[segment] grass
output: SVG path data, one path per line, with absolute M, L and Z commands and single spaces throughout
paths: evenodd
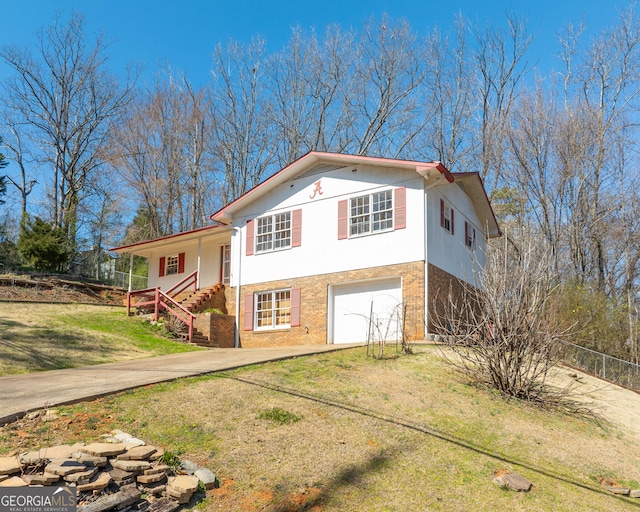
M 468 385 L 446 365 L 433 347 L 417 347 L 415 355 L 378 361 L 365 357 L 364 349 L 355 349 L 248 367 L 224 373 L 150 386 L 87 403 L 60 408 L 61 417 L 44 430 L 26 420 L 0 428 L 0 454 L 63 442 L 88 441 L 116 427 L 213 470 L 224 482 L 220 489 L 209 491 L 200 509 L 246 511 L 340 510 L 519 511 L 615 511 L 640 510 L 640 502 L 606 493 L 599 482 L 604 478 L 635 487 L 640 478 L 640 459 L 637 454 L 637 434 L 558 412 L 549 412 L 519 401 L 506 401 L 491 392 Z M 535 483 L 531 493 L 506 492 L 491 481 L 495 471 L 516 471 Z
M 0 376 L 97 364 L 189 351 L 196 348 L 172 339 L 159 328 L 143 322 L 140 318 L 125 316 L 124 308 L 83 305 L 25 304 L 0 303 Z

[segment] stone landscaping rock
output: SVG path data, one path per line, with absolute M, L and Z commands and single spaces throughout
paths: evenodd
M 137 446 L 127 450 L 126 452 L 118 455 L 116 460 L 147 460 L 158 450 L 154 447 L 150 446 Z
M 143 471 L 150 468 L 151 464 L 147 461 L 143 460 L 112 460 L 111 463 L 112 467 L 116 469 L 120 469 L 124 471 Z
M 176 491 L 185 493 L 188 492 L 195 492 L 198 486 L 198 480 L 196 477 L 185 475 L 180 475 L 169 480 L 169 486 L 176 490 Z
M 87 467 L 105 467 L 108 461 L 107 457 L 97 456 L 81 452 L 76 452 L 73 456 L 74 459 L 83 464 Z
M 522 476 L 516 473 L 506 473 L 494 477 L 493 481 L 502 487 L 518 492 L 528 492 L 531 488 L 533 484 L 529 480 Z
M 25 487 L 29 485 L 26 481 L 19 477 L 15 476 L 13 476 L 1 482 L 0 483 L 0 487 Z
M 604 485 L 605 489 L 610 492 L 614 494 L 621 495 L 625 495 L 625 496 L 630 494 L 630 490 L 631 489 L 617 486 Z
M 137 475 L 136 480 L 137 482 L 143 484 L 148 484 L 160 482 L 166 478 L 166 473 L 160 472 L 161 473 Z
M 101 472 L 97 477 L 88 483 L 79 485 L 76 488 L 77 492 L 91 491 L 102 490 L 110 484 L 112 480 L 111 476 L 106 472 Z
M 213 472 L 206 468 L 200 468 L 193 474 L 198 480 L 202 482 L 207 490 L 217 487 L 217 483 L 218 483 L 216 475 Z
M 87 445 L 80 448 L 79 451 L 85 453 L 96 456 L 105 457 L 109 457 L 118 455 L 125 452 L 127 449 L 124 444 L 102 443 L 93 443 L 88 445 Z
M 148 475 L 158 473 L 170 473 L 170 467 L 164 464 L 159 464 L 155 466 L 143 471 L 144 475 Z
M 45 486 L 52 485 L 58 482 L 61 476 L 50 473 L 39 474 L 23 475 L 21 478 L 30 485 L 41 485 Z
M 632 498 L 640 498 L 640 490 L 632 490 L 631 492 L 630 490 L 629 496 Z
M 20 472 L 22 468 L 22 465 L 17 457 L 0 457 L 0 475 L 9 475 Z
M 109 472 L 114 481 L 120 483 L 130 478 L 133 482 L 133 478 L 137 475 L 135 473 L 122 470 L 121 469 L 113 468 Z
M 199 467 L 198 465 L 188 460 L 184 460 L 180 462 L 181 468 L 187 475 L 193 475 L 193 474 Z
M 70 474 L 64 477 L 65 482 L 80 484 L 88 483 L 98 472 L 100 468 L 94 467 L 84 471 Z
M 208 490 L 216 486 L 218 480 L 212 472 L 189 461 L 181 462 L 182 471 L 191 473 L 168 478 L 171 472 L 170 467 L 158 460 L 164 452 L 162 448 L 150 446 L 120 431 L 116 431 L 108 438 L 119 441 L 71 445 L 60 445 L 24 453 L 17 457 L 0 457 L 0 487 L 58 485 L 62 478 L 68 485 L 75 485 L 78 495 L 78 512 L 173 512 L 190 501 L 197 490 L 200 480 Z M 143 491 L 147 497 L 141 499 Z
M 45 472 L 56 474 L 56 475 L 65 476 L 74 473 L 86 471 L 88 469 L 83 464 L 74 460 L 68 459 L 66 460 L 54 460 L 47 464 L 45 468 Z
M 44 461 L 56 459 L 68 459 L 73 458 L 74 454 L 78 452 L 78 448 L 83 445 L 59 445 L 54 447 L 44 448 L 36 451 L 32 451 L 24 453 L 19 456 L 22 463 L 26 465 L 34 465 Z

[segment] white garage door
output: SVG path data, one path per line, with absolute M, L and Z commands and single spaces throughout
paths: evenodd
M 376 281 L 368 281 L 355 284 L 337 285 L 332 287 L 333 313 L 333 344 L 345 343 L 364 342 L 369 338 L 376 341 L 383 339 L 387 341 L 395 341 L 399 336 L 401 326 L 402 290 L 400 277 Z

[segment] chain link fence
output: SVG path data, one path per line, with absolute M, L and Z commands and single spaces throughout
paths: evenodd
M 608 381 L 629 389 L 640 391 L 640 365 L 598 352 L 575 344 L 567 343 L 564 350 L 563 359 L 566 364 Z
M 127 273 L 113 270 L 107 280 L 111 285 L 123 288 L 128 289 L 129 283 L 129 274 Z M 148 277 L 144 276 L 132 275 L 132 290 L 142 290 L 147 288 Z

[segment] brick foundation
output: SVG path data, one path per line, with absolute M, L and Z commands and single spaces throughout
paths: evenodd
M 407 303 L 405 328 L 410 338 L 416 340 L 424 340 L 424 291 L 425 287 L 424 262 L 419 261 L 405 264 L 378 267 L 263 283 L 242 286 L 241 297 L 258 292 L 288 288 L 301 288 L 301 297 L 300 326 L 277 330 L 261 331 L 243 331 L 241 320 L 240 343 L 242 347 L 254 347 L 327 344 L 327 324 L 329 301 L 329 285 L 373 279 L 402 276 L 403 302 Z M 228 287 L 224 290 L 226 294 L 226 305 L 229 312 L 235 312 L 235 301 L 236 289 Z M 240 310 L 240 319 L 244 318 L 244 305 L 241 299 Z
M 235 317 L 230 315 L 213 313 L 201 313 L 196 316 L 194 323 L 194 327 L 210 340 L 212 346 L 219 348 L 233 348 L 235 339 Z
M 451 315 L 451 309 L 449 295 L 454 303 L 460 303 L 470 289 L 470 285 L 465 283 L 461 280 L 436 266 L 428 264 L 428 299 L 429 309 L 428 330 L 429 334 L 447 334 L 446 321 L 447 315 Z

